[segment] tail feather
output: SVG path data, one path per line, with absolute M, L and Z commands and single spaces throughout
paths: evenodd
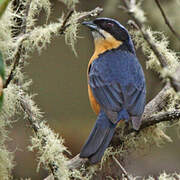
M 85 158 L 90 158 L 88 159 L 92 162 L 90 163 L 96 163 L 100 161 L 103 155 L 111 140 L 115 130 L 116 124 L 114 124 L 107 118 L 106 114 L 102 111 L 101 111 L 96 122 L 94 127 L 88 139 L 82 149 L 80 153 L 80 157 Z

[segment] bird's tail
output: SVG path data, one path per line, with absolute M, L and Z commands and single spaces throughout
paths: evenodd
M 97 119 L 94 127 L 89 136 L 80 153 L 80 157 L 89 159 L 91 163 L 96 163 L 100 161 L 103 155 L 111 140 L 115 130 L 116 124 L 114 124 L 111 122 L 103 111 L 101 111 Z

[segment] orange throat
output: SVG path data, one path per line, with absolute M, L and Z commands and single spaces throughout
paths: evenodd
M 93 55 L 90 60 L 91 62 L 99 56 L 99 54 L 101 54 L 106 51 L 109 50 L 118 48 L 122 43 L 123 42 L 116 40 L 113 36 L 109 36 L 111 37 L 107 37 L 106 39 L 103 38 L 99 39 L 95 39 L 94 42 L 95 46 L 95 50 Z
M 89 62 L 88 67 L 87 73 L 89 72 L 89 68 L 92 62 L 97 58 L 98 58 L 99 54 L 101 54 L 106 51 L 109 50 L 118 48 L 122 43 L 121 41 L 116 40 L 113 36 L 109 35 L 106 39 L 102 38 L 95 39 L 94 41 L 95 45 L 95 49 L 94 53 Z M 90 103 L 92 108 L 97 115 L 98 115 L 100 111 L 100 107 L 98 103 L 93 95 L 92 91 L 88 83 L 88 91 Z

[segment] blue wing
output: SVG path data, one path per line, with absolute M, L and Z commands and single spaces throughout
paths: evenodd
M 112 50 L 104 53 L 99 56 L 91 65 L 89 72 L 89 84 L 92 90 L 93 94 L 100 106 L 106 113 L 110 120 L 117 123 L 120 119 L 124 119 L 129 120 L 129 117 L 141 117 L 144 110 L 146 92 L 145 87 L 145 83 L 144 74 L 140 65 L 135 55 L 125 51 L 117 50 Z

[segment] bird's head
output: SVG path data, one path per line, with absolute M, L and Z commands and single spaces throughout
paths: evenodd
M 128 49 L 132 49 L 133 52 L 134 50 L 134 48 L 129 34 L 125 27 L 123 26 L 116 20 L 108 18 L 96 18 L 95 20 L 91 21 L 86 21 L 82 23 L 84 25 L 88 27 L 91 31 L 95 42 L 95 46 L 108 46 L 108 49 L 115 49 L 120 47 L 122 45 L 129 46 L 131 46 L 126 48 Z

